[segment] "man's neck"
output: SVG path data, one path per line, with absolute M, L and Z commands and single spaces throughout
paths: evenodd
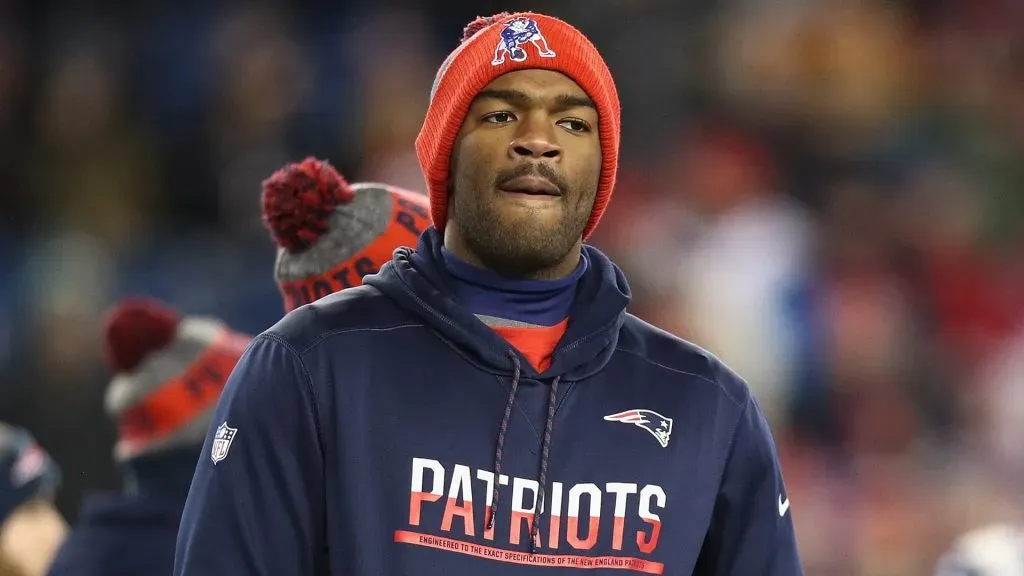
M 578 242 L 574 248 L 570 250 L 560 262 L 550 266 L 512 270 L 501 269 L 490 265 L 473 250 L 468 247 L 459 234 L 455 232 L 454 227 L 450 226 L 444 231 L 443 242 L 444 249 L 460 261 L 475 268 L 486 270 L 504 278 L 514 281 L 556 281 L 574 274 L 580 266 L 582 242 Z

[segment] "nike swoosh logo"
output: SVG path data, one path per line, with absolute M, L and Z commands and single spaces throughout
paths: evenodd
M 790 502 L 788 496 L 784 501 L 782 496 L 780 494 L 779 498 L 778 509 L 780 517 L 784 516 L 788 510 L 790 506 Z

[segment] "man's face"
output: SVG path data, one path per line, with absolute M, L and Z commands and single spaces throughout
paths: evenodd
M 507 73 L 487 85 L 476 97 L 462 125 L 453 150 L 447 227 L 464 250 L 480 265 L 511 276 L 543 277 L 569 274 L 575 265 L 582 233 L 592 211 L 601 170 L 601 152 L 598 134 L 598 114 L 589 97 L 575 82 L 560 73 L 544 70 L 525 70 Z

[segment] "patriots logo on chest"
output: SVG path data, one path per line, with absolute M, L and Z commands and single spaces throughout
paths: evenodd
M 651 410 L 643 409 L 633 409 L 605 416 L 604 420 L 608 421 L 632 424 L 641 428 L 649 432 L 659 443 L 663 448 L 667 447 L 671 436 L 673 420 Z

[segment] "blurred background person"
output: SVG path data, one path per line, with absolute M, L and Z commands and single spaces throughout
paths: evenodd
M 114 376 L 107 388 L 104 407 L 119 431 L 113 454 L 122 471 L 123 490 L 86 496 L 73 530 L 54 561 L 49 576 L 100 575 L 104 576 L 170 573 L 181 514 L 203 442 L 210 429 L 212 411 L 232 369 L 251 339 L 212 317 L 183 316 L 163 302 L 150 298 L 130 298 L 120 301 L 106 316 L 103 332 L 104 357 Z M 288 164 L 263 182 L 264 221 L 280 247 L 273 277 L 279 283 L 285 311 L 361 281 L 357 273 L 372 273 L 401 243 L 412 243 L 429 221 L 426 197 L 382 184 L 349 183 L 329 164 L 309 158 L 301 163 Z M 301 205 L 317 207 L 314 212 L 301 212 Z
M 211 317 L 181 316 L 173 309 L 153 299 L 132 298 L 121 301 L 110 311 L 103 330 L 104 353 L 110 369 L 115 374 L 107 389 L 104 405 L 119 431 L 113 454 L 123 473 L 123 489 L 86 496 L 74 527 L 60 549 L 48 573 L 52 576 L 161 574 L 171 572 L 177 531 L 197 459 L 211 422 L 212 411 L 231 371 L 252 337 L 231 330 L 221 321 Z
M 53 505 L 53 499 L 60 484 L 61 474 L 58 466 L 26 430 L 0 423 L 0 576 L 45 576 L 67 533 L 67 523 Z
M 550 0 L 542 10 L 576 23 L 605 53 L 622 98 L 623 139 L 615 204 L 592 242 L 624 266 L 633 284 L 631 310 L 737 365 L 772 416 L 808 575 L 928 575 L 957 535 L 1007 518 L 1024 500 L 1020 369 L 1024 293 L 1024 4 L 1007 0 L 790 0 L 768 3 L 745 0 Z M 0 418 L 30 428 L 67 472 L 57 508 L 75 520 L 84 491 L 117 488 L 121 481 L 109 451 L 117 436 L 102 407 L 107 375 L 95 339 L 104 309 L 128 293 L 151 294 L 190 315 L 214 315 L 246 334 L 265 330 L 281 315 L 281 290 L 266 279 L 277 258 L 260 226 L 260 204 L 251 192 L 272 169 L 309 155 L 328 159 L 353 181 L 379 181 L 421 191 L 411 147 L 430 94 L 430 70 L 470 16 L 534 7 L 529 2 L 356 0 L 342 3 L 180 2 L 101 10 L 53 0 L 0 3 L 0 267 Z

